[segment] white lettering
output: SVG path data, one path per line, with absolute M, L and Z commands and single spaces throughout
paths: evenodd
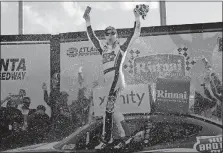
M 218 149 L 218 143 L 213 143 L 212 146 L 213 149 Z
M 162 90 L 157 90 L 157 97 L 165 98 L 164 97 L 164 91 Z
M 166 98 L 177 99 L 187 99 L 187 92 L 181 93 L 173 93 L 169 92 L 168 94 L 167 90 L 163 91 L 164 90 L 157 90 L 157 97 L 160 98 L 158 97 L 162 98 Z
M 212 144 L 206 144 L 206 150 L 212 150 Z
M 182 66 L 182 63 L 180 62 L 178 63 L 172 63 L 168 64 L 168 63 L 163 64 L 157 63 L 159 64 L 153 64 L 153 65 L 149 63 L 146 64 L 149 72 L 153 72 L 151 73 L 158 72 L 173 72 L 171 71 L 179 72 L 183 70 L 181 70 Z M 135 63 L 138 64 L 142 64 L 140 63 Z
M 199 151 L 202 152 L 200 151 L 205 151 L 205 145 L 204 144 L 200 144 L 199 147 Z
M 222 136 L 220 137 L 214 138 L 210 138 L 209 141 L 211 143 L 218 142 L 222 142 Z
M 218 143 L 220 144 L 220 149 L 222 149 L 222 142 Z
M 222 143 L 210 143 L 206 144 L 201 144 L 199 145 L 200 151 L 209 150 L 217 150 L 222 149 Z

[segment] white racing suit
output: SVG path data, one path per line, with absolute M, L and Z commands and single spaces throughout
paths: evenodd
M 113 119 L 120 133 L 120 136 L 123 137 L 125 136 L 125 131 L 122 126 L 120 122 L 124 120 L 124 116 L 120 113 L 116 97 L 118 98 L 121 90 L 125 87 L 125 83 L 124 76 L 122 70 L 122 64 L 126 55 L 126 52 L 131 44 L 136 39 L 140 36 L 140 29 L 141 31 L 140 23 L 139 21 L 135 21 L 134 27 L 132 30 L 131 34 L 127 39 L 123 45 L 121 45 L 117 40 L 113 45 L 113 46 L 106 44 L 102 47 L 102 46 L 100 42 L 95 35 L 90 24 L 91 23 L 87 23 L 87 33 L 94 46 L 95 46 L 102 56 L 103 60 L 102 61 L 104 73 L 104 87 L 109 89 L 107 95 L 109 96 L 107 97 L 114 96 L 115 102 L 113 109 L 111 109 Z M 103 135 L 105 132 L 105 124 L 103 124 Z

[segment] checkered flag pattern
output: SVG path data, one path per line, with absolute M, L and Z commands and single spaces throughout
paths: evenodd
M 183 55 L 185 57 L 186 61 L 186 70 L 189 71 L 190 70 L 192 66 L 196 64 L 196 61 L 192 60 L 191 59 L 188 53 L 187 54 L 188 48 L 186 47 L 182 47 L 184 48 L 178 48 L 178 51 L 179 55 Z
M 128 60 L 128 61 L 129 62 L 125 63 L 124 68 L 128 73 L 133 74 L 133 61 L 132 60 Z
M 139 57 L 140 51 L 136 49 L 132 49 L 129 53 L 129 56 L 127 61 L 124 65 L 123 68 L 129 73 L 133 75 L 133 71 L 134 63 L 133 63 L 135 58 L 138 57 Z

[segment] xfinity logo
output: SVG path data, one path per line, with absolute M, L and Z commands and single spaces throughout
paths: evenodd
M 130 94 L 120 95 L 120 100 L 121 100 L 123 104 L 128 104 L 133 103 L 138 105 L 139 106 L 140 106 L 144 97 L 145 93 L 139 94 L 140 93 L 135 93 L 132 91 L 131 90 Z M 100 104 L 98 105 L 102 105 L 105 101 L 106 103 L 107 96 L 102 96 L 104 97 L 99 97 L 100 101 Z

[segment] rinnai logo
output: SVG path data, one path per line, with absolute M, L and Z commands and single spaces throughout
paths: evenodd
M 157 98 L 164 98 L 179 99 L 187 99 L 187 92 L 186 91 L 183 93 L 173 93 L 169 92 L 168 94 L 167 90 L 163 91 L 164 90 L 157 90 Z
M 144 72 L 148 72 L 148 71 L 153 73 L 156 72 L 181 72 L 182 70 L 182 61 L 180 60 L 178 60 L 177 63 L 165 63 L 161 64 L 163 63 L 152 64 L 152 62 L 144 63 L 146 62 L 140 62 L 136 63 L 136 67 L 137 73 L 142 72 L 140 71 Z
M 154 55 L 146 56 L 135 58 L 134 63 L 134 74 L 135 80 L 137 83 L 141 83 L 156 82 L 157 78 L 162 78 L 176 76 L 185 76 L 185 59 L 182 55 L 166 54 L 157 54 L 159 55 Z
M 182 64 L 181 60 L 180 61 L 179 59 L 177 63 L 173 63 L 167 64 L 168 63 L 162 64 L 156 64 L 152 65 L 149 61 L 147 67 L 150 72 L 170 72 L 174 71 L 178 72 L 182 71 Z M 146 66 L 145 64 L 144 67 Z

